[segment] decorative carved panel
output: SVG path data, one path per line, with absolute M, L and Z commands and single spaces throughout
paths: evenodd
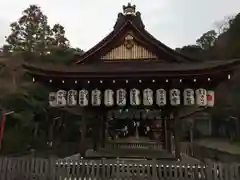
M 132 36 L 128 34 L 125 38 L 125 39 L 124 43 L 108 52 L 108 53 L 101 57 L 101 59 L 106 60 L 118 60 L 125 59 L 123 60 L 130 59 L 157 59 L 157 56 L 152 52 L 151 52 L 144 47 L 141 46 L 135 42 L 133 37 Z

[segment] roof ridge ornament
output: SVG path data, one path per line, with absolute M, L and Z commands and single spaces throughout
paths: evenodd
M 136 5 L 131 5 L 130 1 L 127 5 L 128 6 L 123 5 L 123 14 L 126 15 L 136 15 Z

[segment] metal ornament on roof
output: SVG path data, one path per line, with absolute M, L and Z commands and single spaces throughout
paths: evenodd
M 199 106 L 206 106 L 207 104 L 207 93 L 206 89 L 200 88 L 196 90 L 196 104 Z
M 130 104 L 133 106 L 137 106 L 141 104 L 141 99 L 140 94 L 141 96 L 140 90 L 139 90 L 135 88 L 133 89 L 131 89 L 130 92 Z
M 214 91 L 210 90 L 208 90 L 207 93 L 207 106 L 209 107 L 213 107 L 214 105 L 215 98 L 215 94 Z
M 86 106 L 88 106 L 89 102 L 89 94 L 88 90 L 84 89 L 83 89 L 79 91 L 79 105 L 83 107 Z
M 69 90 L 67 94 L 67 102 L 68 106 L 73 106 L 77 105 L 77 103 L 78 95 L 77 90 Z
M 92 106 L 100 106 L 101 104 L 101 91 L 97 89 L 93 89 L 95 90 L 92 90 L 91 98 Z
M 131 3 L 127 3 L 129 4 L 126 6 L 124 4 L 123 9 L 124 16 L 125 15 L 135 15 L 136 13 L 136 6 L 135 5 L 131 5 Z
M 158 106 L 162 106 L 166 105 L 167 101 L 166 96 L 166 90 L 164 89 L 157 89 L 156 92 L 156 103 Z
M 132 35 L 128 34 L 125 38 L 124 46 L 128 49 L 132 49 L 134 45 L 134 40 L 133 42 L 134 39 Z
M 118 89 L 116 93 L 116 104 L 119 106 L 126 106 L 127 100 L 127 93 L 125 89 Z
M 114 91 L 111 89 L 106 89 L 104 92 L 104 102 L 105 106 L 113 106 L 114 104 Z
M 184 99 L 184 105 L 190 106 L 188 105 L 194 105 L 195 103 L 194 90 L 189 88 L 185 89 L 184 89 L 183 95 Z
M 174 106 L 180 105 L 180 90 L 178 89 L 171 89 L 170 92 L 170 103 L 173 107 Z
M 154 105 L 153 104 L 153 90 L 148 88 L 146 89 L 144 89 L 143 92 L 143 105 L 148 106 Z
M 50 92 L 49 95 L 49 106 L 52 107 L 57 107 L 57 93 L 55 92 Z
M 66 106 L 67 104 L 67 91 L 63 90 L 58 90 L 57 93 L 57 105 L 60 106 Z

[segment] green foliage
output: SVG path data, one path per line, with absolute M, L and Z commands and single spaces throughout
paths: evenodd
M 25 74 L 18 85 L 22 87 L 17 89 L 15 93 L 5 96 L 1 96 L 0 103 L 0 107 L 8 110 L 6 111 L 14 111 L 14 113 L 8 116 L 7 119 L 5 129 L 3 151 L 8 152 L 21 152 L 33 147 L 39 149 L 45 148 L 48 140 L 52 140 L 57 137 L 59 141 L 63 140 L 74 141 L 78 141 L 79 127 L 79 117 L 73 117 L 68 115 L 70 114 L 59 109 L 48 109 L 48 94 L 49 90 L 43 86 L 38 84 L 28 86 L 28 85 L 23 84 L 32 79 L 29 75 Z M 52 28 L 49 26 L 47 17 L 37 5 L 30 5 L 27 9 L 23 11 L 22 16 L 15 22 L 10 25 L 11 33 L 6 38 L 6 43 L 1 50 L 6 54 L 11 54 L 17 61 L 19 57 L 31 62 L 48 63 L 54 63 L 67 64 L 71 63 L 75 56 L 84 53 L 80 48 L 70 48 L 70 44 L 68 40 L 65 36 L 65 30 L 63 26 L 59 24 L 55 24 Z M 12 75 L 6 72 L 5 64 L 0 63 L 0 78 L 7 79 Z M 9 62 L 9 69 L 13 65 Z M 57 117 L 61 117 L 56 120 L 53 119 Z M 66 121 L 70 119 L 74 121 Z
M 198 46 L 199 46 L 204 50 L 209 50 L 214 46 L 217 36 L 217 32 L 216 34 L 215 30 L 211 30 L 205 33 L 198 39 L 197 40 L 196 42 Z
M 34 134 L 34 130 L 38 124 L 37 117 L 42 114 L 46 105 L 43 100 L 43 94 L 40 90 L 38 94 L 37 91 L 32 90 L 25 94 L 16 94 L 5 98 L 5 102 L 4 106 L 10 110 L 15 112 L 7 117 L 5 132 L 4 137 L 4 151 L 11 152 L 13 147 L 16 152 L 20 151 L 21 152 L 26 150 L 29 146 L 34 147 L 40 144 L 46 143 L 46 134 L 41 131 L 41 138 L 39 135 L 35 137 Z
M 47 21 L 47 16 L 44 15 L 39 7 L 35 5 L 31 5 L 30 7 L 23 11 L 22 16 L 17 22 L 13 22 L 10 26 L 11 28 L 11 33 L 7 38 L 6 40 L 9 45 L 11 50 L 14 52 L 19 53 L 17 52 L 39 53 L 44 52 L 46 46 L 49 42 L 49 38 L 51 31 Z
M 203 34 L 200 38 L 196 40 L 196 45 L 190 45 L 179 48 L 177 50 L 191 57 L 202 59 L 215 59 L 213 60 L 222 59 L 239 58 L 240 56 L 240 33 L 239 35 L 240 29 L 240 13 L 234 17 L 229 17 L 218 25 L 219 31 L 218 29 L 219 34 L 218 32 L 217 34 L 215 30 L 210 30 Z
M 70 44 L 69 40 L 65 36 L 65 30 L 63 26 L 59 24 L 55 24 L 52 29 L 48 23 L 48 19 L 46 15 L 42 12 L 39 6 L 35 5 L 31 5 L 23 11 L 22 15 L 18 21 L 14 22 L 10 25 L 11 31 L 10 35 L 6 39 L 7 44 L 4 45 L 2 49 L 5 54 L 9 53 L 23 57 L 27 61 L 37 61 L 55 63 L 67 64 L 71 63 L 74 58 L 75 54 L 80 54 L 84 52 L 78 48 L 76 49 L 70 48 Z
M 196 41 L 196 45 L 191 45 L 176 49 L 180 52 L 192 57 L 198 58 L 206 60 L 225 60 L 235 58 L 240 58 L 240 13 L 233 17 L 228 18 L 219 25 L 218 35 L 213 29 L 205 33 Z M 226 114 L 236 115 L 240 116 L 239 112 L 240 98 L 240 86 L 239 82 L 240 74 L 236 71 L 236 77 L 230 81 L 226 84 L 221 85 L 217 90 L 216 98 L 216 107 L 212 108 L 211 113 L 218 118 L 222 117 L 226 117 Z M 223 97 L 222 94 L 227 94 Z
M 196 45 L 187 45 L 189 46 L 185 46 L 181 48 L 176 49 L 176 51 L 177 51 L 186 55 L 192 58 L 197 59 L 202 59 L 203 53 L 204 52 L 202 48 L 200 46 Z
M 75 51 L 69 48 L 69 49 L 56 48 L 52 48 L 51 51 L 51 53 L 46 55 L 43 57 L 41 57 L 41 61 L 57 64 L 57 63 L 62 64 L 67 64 L 71 63 L 74 59 L 75 55 Z
M 29 144 L 28 146 L 30 136 L 24 133 L 25 132 L 19 129 L 12 128 L 10 129 L 6 129 L 4 134 L 3 141 L 3 151 L 7 153 L 15 153 L 24 152 L 28 150 Z
M 52 41 L 51 45 L 52 43 L 52 47 L 63 49 L 65 49 L 69 48 L 69 42 L 67 38 L 65 36 L 65 30 L 63 26 L 59 24 L 55 24 L 52 29 L 52 37 L 53 37 Z
M 233 16 L 225 16 L 223 20 L 220 21 L 215 23 L 215 24 L 217 28 L 218 35 L 221 34 L 222 34 L 229 30 L 231 22 L 235 17 Z
M 8 44 L 4 47 L 8 50 L 6 51 L 10 51 L 14 54 L 21 54 L 25 59 L 32 60 L 38 57 L 40 60 L 43 55 L 51 54 L 52 50 L 57 48 L 66 50 L 65 49 L 69 48 L 69 41 L 65 36 L 65 32 L 64 27 L 59 24 L 55 24 L 52 29 L 48 24 L 48 20 L 47 16 L 43 14 L 39 6 L 34 5 L 30 5 L 30 7 L 23 11 L 22 16 L 18 21 L 14 22 L 10 25 L 11 29 L 11 33 L 6 40 Z
M 11 53 L 11 46 L 9 45 L 5 45 L 7 44 L 3 45 L 2 50 L 2 52 L 5 54 L 3 55 L 7 55 Z

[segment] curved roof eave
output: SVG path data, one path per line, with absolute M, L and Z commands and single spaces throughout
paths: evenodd
M 116 76 L 132 75 L 141 74 L 146 77 L 154 74 L 158 76 L 173 76 L 177 75 L 182 76 L 197 75 L 212 74 L 222 72 L 231 71 L 235 69 L 236 67 L 240 65 L 240 59 L 233 59 L 235 60 L 221 61 L 214 61 L 202 63 L 182 63 L 181 65 L 178 63 L 168 63 L 170 64 L 162 63 L 157 63 L 153 64 L 149 63 L 142 63 L 142 66 L 137 67 L 126 65 L 128 66 L 118 66 L 114 68 L 108 68 L 113 66 L 108 64 L 92 66 L 90 65 L 82 65 L 73 67 L 59 66 L 54 65 L 53 67 L 47 66 L 41 66 L 30 64 L 24 64 L 23 66 L 27 71 L 29 73 L 33 75 L 45 76 L 68 77 L 70 78 L 80 76 L 84 77 L 89 76 L 96 76 L 101 77 L 101 75 L 107 76 L 111 77 Z

